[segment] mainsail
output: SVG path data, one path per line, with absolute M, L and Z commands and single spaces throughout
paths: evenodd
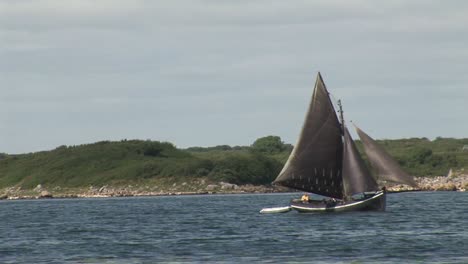
M 377 191 L 379 187 L 376 180 L 372 176 L 361 157 L 349 132 L 344 125 L 344 121 L 340 124 L 327 90 L 320 73 L 318 73 L 311 102 L 298 141 L 279 175 L 273 183 L 292 188 L 339 199 L 346 198 L 358 193 Z M 376 169 L 381 178 L 392 181 L 417 186 L 412 178 L 401 170 L 397 163 L 379 146 L 367 135 L 359 129 L 356 129 L 364 144 L 367 155 L 371 163 Z M 342 115 L 341 105 L 340 110 Z
M 331 197 L 339 198 L 343 198 L 342 175 L 342 156 L 343 148 L 341 126 L 339 122 L 334 108 L 330 100 L 329 95 L 320 73 L 318 73 L 313 95 L 300 136 L 287 162 L 274 183 L 288 187 Z
M 413 178 L 401 169 L 397 162 L 380 146 L 369 136 L 364 132 L 356 126 L 355 126 L 358 134 L 363 144 L 365 152 L 373 168 L 376 170 L 378 179 L 386 180 L 392 182 L 406 184 L 417 188 L 417 185 Z
M 376 180 L 372 177 L 370 172 L 366 166 L 358 151 L 352 138 L 347 128 L 344 128 L 344 143 L 343 166 L 343 184 L 345 197 L 353 196 L 353 194 L 365 192 L 378 190 L 379 188 Z

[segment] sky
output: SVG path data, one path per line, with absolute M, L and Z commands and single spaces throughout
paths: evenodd
M 467 108 L 468 96 L 468 1 L 370 1 L 199 0 L 183 1 L 55 0 L 0 0 L 0 153 L 26 153 L 53 149 L 61 145 L 79 145 L 105 140 L 135 139 L 169 141 L 178 147 L 228 145 L 250 145 L 258 138 L 269 135 L 279 135 L 284 142 L 294 144 L 299 134 L 311 96 L 317 72 L 321 72 L 333 100 L 342 99 L 346 121 L 352 121 L 377 140 L 416 137 L 445 137 L 468 138 Z

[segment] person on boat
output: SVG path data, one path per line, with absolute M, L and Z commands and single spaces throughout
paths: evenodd
M 308 203 L 310 200 L 309 195 L 305 193 L 304 193 L 302 197 L 301 196 L 301 201 L 305 203 Z

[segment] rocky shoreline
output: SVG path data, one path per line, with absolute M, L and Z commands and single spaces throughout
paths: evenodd
M 271 186 L 257 185 L 239 185 L 222 182 L 214 184 L 209 184 L 196 190 L 184 190 L 183 186 L 189 185 L 184 183 L 182 186 L 163 189 L 145 186 L 127 186 L 123 187 L 107 186 L 83 188 L 59 189 L 55 188 L 49 190 L 39 185 L 32 190 L 23 190 L 17 187 L 11 187 L 0 190 L 0 200 L 5 199 L 9 200 L 30 199 L 70 198 L 97 198 L 120 197 L 156 196 L 189 195 L 224 194 L 236 194 L 259 193 L 273 193 L 288 192 L 285 188 Z
M 99 187 L 91 186 L 87 188 L 64 188 L 56 187 L 49 189 L 44 187 L 40 184 L 33 189 L 24 190 L 19 187 L 13 187 L 5 188 L 0 190 L 0 200 L 5 199 L 11 200 L 24 199 L 39 199 L 62 198 L 95 198 L 118 197 L 147 196 L 193 195 L 216 194 L 238 194 L 261 193 L 278 193 L 295 191 L 290 189 L 268 185 L 239 185 L 223 182 L 206 184 L 204 180 L 189 183 L 185 182 L 178 185 L 175 183 L 169 187 L 163 188 L 159 188 L 156 186 L 101 186 Z M 457 175 L 432 177 L 425 177 L 415 178 L 420 188 L 416 189 L 405 185 L 397 185 L 388 187 L 388 192 L 423 191 L 466 191 L 468 188 L 468 174 L 461 174 Z
M 397 185 L 389 187 L 388 190 L 391 192 L 417 191 L 458 191 L 465 192 L 468 188 L 468 174 L 460 174 L 456 175 L 444 176 L 428 177 L 424 177 L 414 178 L 420 188 L 413 188 L 408 186 L 402 185 Z

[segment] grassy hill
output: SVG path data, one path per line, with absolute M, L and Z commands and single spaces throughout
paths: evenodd
M 46 186 L 76 187 L 110 185 L 144 184 L 156 180 L 164 180 L 179 181 L 189 178 L 206 178 L 215 181 L 227 181 L 240 184 L 251 183 L 257 184 L 268 183 L 280 169 L 282 165 L 279 161 L 261 154 L 243 150 L 223 151 L 219 155 L 217 150 L 209 151 L 209 155 L 205 155 L 175 148 L 172 144 L 155 141 L 126 140 L 118 142 L 105 141 L 91 144 L 76 146 L 61 146 L 53 150 L 19 155 L 9 155 L 3 154 L 0 158 L 0 188 L 15 186 L 19 186 L 23 188 L 33 188 L 39 184 Z
M 215 182 L 224 181 L 239 184 L 266 184 L 271 182 L 278 174 L 292 149 L 291 145 L 282 143 L 280 137 L 268 136 L 257 140 L 250 146 L 219 146 L 206 148 L 196 147 L 185 149 L 178 149 L 170 143 L 154 141 L 126 140 L 115 142 L 105 141 L 77 146 L 61 146 L 53 150 L 19 155 L 0 154 L 0 188 L 16 186 L 27 189 L 33 188 L 39 184 L 49 187 L 58 186 L 71 188 L 76 187 L 111 185 L 145 184 L 163 180 L 168 183 L 204 179 Z M 462 150 L 468 143 L 468 139 L 438 138 L 432 141 L 424 138 L 412 138 L 410 139 L 388 140 L 377 141 L 411 174 L 417 176 L 445 175 L 450 168 L 457 169 L 468 168 L 468 150 Z M 358 140 L 358 149 L 362 147 Z

